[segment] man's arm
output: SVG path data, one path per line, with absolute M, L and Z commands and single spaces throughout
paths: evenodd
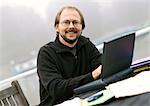
M 91 41 L 90 43 L 91 50 L 90 53 L 90 59 L 91 65 L 93 72 L 92 70 L 92 75 L 95 81 L 97 78 L 99 78 L 99 77 L 101 73 L 102 66 L 101 65 L 101 61 L 102 55 L 96 47 Z M 96 70 L 95 68 L 96 66 Z

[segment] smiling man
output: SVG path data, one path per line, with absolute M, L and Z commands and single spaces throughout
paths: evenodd
M 62 102 L 66 100 L 67 100 L 73 96 L 73 89 L 82 85 L 90 82 L 97 79 L 101 73 L 101 55 L 93 43 L 87 38 L 81 35 L 82 32 L 85 27 L 85 24 L 83 16 L 79 10 L 75 7 L 71 6 L 66 6 L 61 9 L 58 13 L 55 19 L 55 23 L 54 26 L 56 30 L 56 38 L 54 42 L 51 42 L 47 44 L 42 47 L 41 48 L 38 55 L 37 64 L 37 70 L 39 78 L 40 90 L 40 106 L 51 106 Z

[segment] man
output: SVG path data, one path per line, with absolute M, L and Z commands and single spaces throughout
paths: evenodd
M 83 16 L 80 11 L 76 8 L 71 6 L 69 6 L 62 8 L 58 13 L 56 17 L 54 27 L 55 25 L 56 33 L 56 40 L 47 44 L 42 47 L 41 48 L 38 55 L 37 65 L 37 69 L 39 78 L 40 88 L 40 99 L 41 101 L 40 106 L 49 106 L 53 105 L 58 104 L 68 99 L 73 96 L 73 89 L 87 83 L 97 79 L 101 73 L 101 55 L 93 43 L 87 38 L 81 35 L 82 32 L 85 27 L 84 19 Z

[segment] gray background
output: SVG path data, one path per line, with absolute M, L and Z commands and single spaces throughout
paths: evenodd
M 93 43 L 97 44 L 101 44 L 105 39 L 123 34 L 124 33 L 132 31 L 136 31 L 145 27 L 150 26 L 150 0 L 87 0 L 89 1 L 81 0 L 46 0 L 47 2 L 46 8 L 42 11 L 46 14 L 44 17 L 31 7 L 24 5 L 0 5 L 0 80 L 4 79 L 17 74 L 15 67 L 20 64 L 27 62 L 33 59 L 36 61 L 37 54 L 40 47 L 50 41 L 53 41 L 55 37 L 55 31 L 53 25 L 56 14 L 60 8 L 64 5 L 70 4 L 79 8 L 85 17 L 85 21 L 86 25 L 83 35 L 89 37 Z M 134 56 L 134 60 L 142 58 L 150 55 L 150 46 L 149 48 L 150 37 L 149 33 L 148 33 L 136 39 L 136 42 Z M 1 3 L 3 4 L 6 2 L 2 1 Z M 33 2 L 37 3 L 40 1 L 35 1 Z M 41 7 L 42 9 L 42 4 Z

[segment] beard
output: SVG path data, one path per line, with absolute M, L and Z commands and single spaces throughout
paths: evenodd
M 78 36 L 74 39 L 69 39 L 65 36 L 60 34 L 60 35 L 63 39 L 64 40 L 68 43 L 71 44 L 75 43 L 78 39 L 80 37 Z
M 58 32 L 56 32 L 56 35 L 59 36 L 60 35 L 63 39 L 65 41 L 70 44 L 72 44 L 76 42 L 79 38 L 79 36 L 78 36 L 74 39 L 69 39 L 64 35 L 63 35 Z M 66 33 L 68 32 L 70 31 L 66 31 Z

